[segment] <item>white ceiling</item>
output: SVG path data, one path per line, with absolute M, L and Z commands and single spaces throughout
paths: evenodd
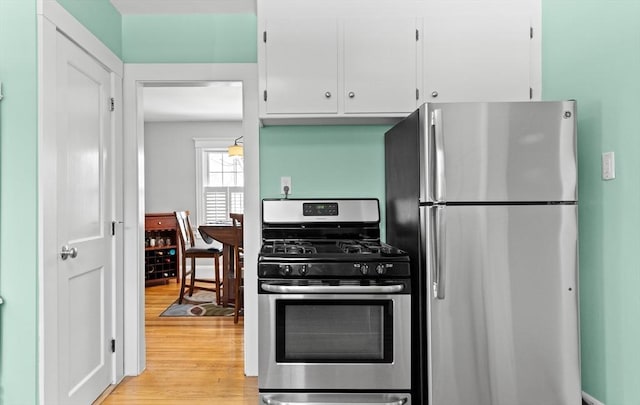
M 237 81 L 233 82 L 215 81 L 217 82 L 155 85 L 151 87 L 145 86 L 143 90 L 144 110 L 144 122 L 151 122 L 223 121 L 237 121 L 242 120 L 242 82 Z
M 197 14 L 202 13 L 206 14 L 211 13 L 256 13 L 256 0 L 110 0 L 114 7 L 122 14 Z

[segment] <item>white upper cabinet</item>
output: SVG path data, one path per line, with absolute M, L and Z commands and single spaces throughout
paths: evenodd
M 405 116 L 423 102 L 490 101 L 514 101 L 540 98 L 540 28 L 541 0 L 258 0 L 258 52 L 259 78 L 262 97 L 260 103 L 260 117 L 263 123 L 389 123 Z
M 266 75 L 264 80 L 263 99 L 267 114 L 289 113 L 294 114 L 321 114 L 338 112 L 338 56 L 336 51 L 338 43 L 338 33 L 337 20 L 333 18 L 297 18 L 295 19 L 271 19 L 266 22 L 266 28 L 263 34 L 263 44 L 265 48 L 265 57 L 263 61 Z
M 384 18 L 350 19 L 344 21 L 344 113 L 394 113 L 411 112 L 416 108 L 417 76 L 417 47 L 416 20 L 413 16 L 403 18 Z
M 288 115 L 322 115 L 341 116 L 363 114 L 367 116 L 385 116 L 412 112 L 417 107 L 416 94 L 418 87 L 417 60 L 416 17 L 364 17 L 360 18 L 322 17 L 270 18 L 265 20 L 262 35 L 264 51 L 261 61 L 264 74 L 261 81 L 263 94 L 262 106 L 263 118 L 277 118 Z
M 535 13 L 531 2 L 527 0 L 492 1 L 448 0 L 431 0 L 426 3 L 424 49 L 424 101 L 452 102 L 459 101 L 513 101 L 528 100 L 539 93 L 539 86 L 532 81 L 538 73 L 536 69 L 536 47 L 540 47 L 538 38 L 533 39 L 532 34 L 539 35 L 534 29 Z

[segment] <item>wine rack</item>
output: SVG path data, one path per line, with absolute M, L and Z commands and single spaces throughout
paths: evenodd
M 172 279 L 177 279 L 178 275 L 179 251 L 176 219 L 173 213 L 154 213 L 150 214 L 146 214 L 145 223 L 145 282 L 146 286 L 168 283 Z

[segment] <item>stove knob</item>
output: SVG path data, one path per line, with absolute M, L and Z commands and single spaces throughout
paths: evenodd
M 281 265 L 280 268 L 283 275 L 290 275 L 292 271 L 292 269 L 290 265 Z
M 305 275 L 308 273 L 308 269 L 306 265 L 301 265 L 299 269 L 299 274 L 304 276 Z
M 369 267 L 368 265 L 363 263 L 363 264 L 360 265 L 360 270 L 361 274 L 366 275 L 367 275 L 369 271 Z
M 382 275 L 386 273 L 386 268 L 384 264 L 381 263 L 376 266 L 376 272 L 378 275 Z

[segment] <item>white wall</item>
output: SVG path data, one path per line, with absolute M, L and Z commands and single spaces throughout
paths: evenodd
M 194 138 L 221 138 L 230 139 L 230 143 L 236 138 L 242 135 L 242 122 L 151 122 L 145 123 L 144 133 L 145 185 L 145 212 L 171 212 L 179 210 L 190 210 L 193 219 L 196 214 L 196 176 Z

